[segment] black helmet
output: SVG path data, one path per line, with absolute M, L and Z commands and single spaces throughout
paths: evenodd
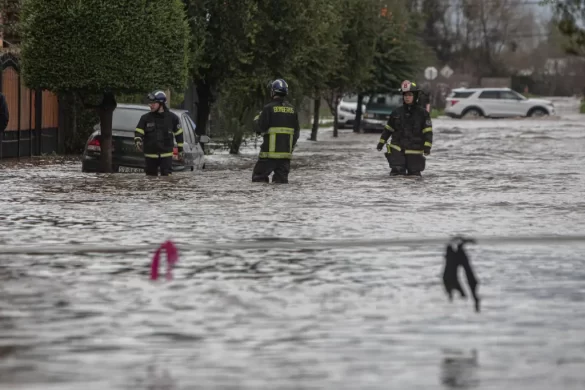
M 276 79 L 278 80 L 274 80 L 271 84 L 271 94 L 274 96 L 286 96 L 288 93 L 288 85 L 285 80 L 281 79 Z

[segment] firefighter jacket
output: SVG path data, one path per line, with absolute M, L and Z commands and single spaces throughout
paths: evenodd
M 174 145 L 173 136 L 177 144 L 178 151 L 182 153 L 184 140 L 183 137 L 183 131 L 180 120 L 177 115 L 167 110 L 162 112 L 150 112 L 143 115 L 140 119 L 135 131 L 135 141 L 141 140 L 143 144 L 143 150 L 146 158 L 172 157 Z
M 300 129 L 298 115 L 295 109 L 290 103 L 286 102 L 281 98 L 276 98 L 266 105 L 260 113 L 254 119 L 254 125 L 256 133 L 263 135 L 263 142 L 260 149 L 259 158 L 280 159 L 291 159 L 293 150 L 297 142 L 300 135 Z
M 381 136 L 379 143 L 384 144 L 388 142 L 387 147 L 388 154 L 394 150 L 403 152 L 406 154 L 429 154 L 432 147 L 433 136 L 432 129 L 432 122 L 428 112 L 418 104 L 405 104 L 393 111 Z M 387 141 L 391 136 L 391 142 Z

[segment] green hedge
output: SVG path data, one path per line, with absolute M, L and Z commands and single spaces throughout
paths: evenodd
M 23 2 L 21 17 L 23 77 L 28 87 L 39 87 L 55 92 L 77 91 L 91 93 L 110 91 L 117 93 L 149 92 L 154 89 L 174 88 L 181 90 L 186 86 L 189 59 L 188 54 L 190 31 L 186 19 L 183 2 L 179 0 L 154 1 L 146 0 L 120 0 L 114 1 L 92 0 L 75 1 L 71 0 L 28 0 Z

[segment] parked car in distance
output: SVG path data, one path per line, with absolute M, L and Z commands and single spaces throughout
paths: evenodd
M 344 95 L 337 108 L 338 124 L 338 128 L 345 128 L 352 127 L 354 123 L 356 115 L 357 107 L 357 101 L 358 97 L 356 94 Z M 362 115 L 365 111 L 367 102 L 369 97 L 368 96 L 364 96 L 362 107 Z
M 376 131 L 383 131 L 392 112 L 403 104 L 403 98 L 401 92 L 392 92 L 390 93 L 373 95 L 368 101 L 361 124 L 361 128 L 363 132 Z
M 150 111 L 149 107 L 145 105 L 118 104 L 113 114 L 113 122 L 112 131 L 113 135 L 112 156 L 112 172 L 144 172 L 145 164 L 144 154 L 136 149 L 134 140 L 135 130 L 141 116 Z M 209 142 L 209 137 L 195 134 L 196 126 L 186 110 L 171 109 L 180 119 L 184 134 L 184 162 L 178 162 L 178 150 L 175 143 L 173 162 L 173 172 L 199 169 L 203 169 L 205 164 L 204 153 L 201 144 Z M 101 147 L 100 124 L 95 124 L 93 133 L 88 138 L 82 157 L 82 172 L 102 172 L 100 159 Z
M 447 105 L 445 110 L 445 114 L 453 118 L 468 118 L 487 117 L 494 118 L 517 117 L 540 117 L 555 114 L 554 104 L 548 100 L 527 98 L 513 90 L 509 88 L 459 88 L 453 90 L 448 96 L 446 100 Z

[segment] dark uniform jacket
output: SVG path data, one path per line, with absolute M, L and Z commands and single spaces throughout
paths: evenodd
M 264 107 L 260 114 L 254 119 L 255 130 L 257 134 L 263 135 L 263 142 L 261 146 L 259 158 L 284 159 L 291 159 L 293 150 L 300 135 L 300 129 L 298 115 L 295 109 L 290 103 L 286 102 L 282 99 L 274 99 Z
M 414 104 L 408 105 L 404 104 L 393 111 L 386 125 L 379 142 L 385 144 L 391 136 L 391 142 L 388 143 L 389 153 L 391 148 L 398 151 L 402 151 L 407 154 L 423 154 L 423 151 L 430 153 L 432 146 L 433 137 L 432 128 L 432 122 L 428 112 L 418 104 Z
M 174 145 L 173 137 L 175 138 L 179 152 L 182 152 L 184 140 L 183 139 L 183 131 L 180 120 L 177 115 L 169 111 L 162 112 L 150 112 L 143 115 L 140 119 L 135 131 L 135 141 L 139 139 L 143 141 L 143 150 L 146 157 L 158 158 L 159 157 L 172 157 Z

